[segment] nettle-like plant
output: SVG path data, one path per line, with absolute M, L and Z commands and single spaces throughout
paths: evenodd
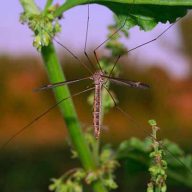
M 156 191 L 163 192 L 167 189 L 165 181 L 168 176 L 192 188 L 192 173 L 189 171 L 192 167 L 192 157 L 183 155 L 183 151 L 175 144 L 167 140 L 159 142 L 156 137 L 156 133 L 158 129 L 155 120 L 149 122 L 152 127 L 152 135 L 143 141 L 136 138 L 124 141 L 114 150 L 110 145 L 100 146 L 100 144 L 89 131 L 83 133 L 80 126 L 72 100 L 68 99 L 61 103 L 62 99 L 71 97 L 67 86 L 63 86 L 54 88 L 55 96 L 63 117 L 66 123 L 72 146 L 72 150 L 73 158 L 77 158 L 80 160 L 82 167 L 76 168 L 70 170 L 58 179 L 52 179 L 52 183 L 49 187 L 50 190 L 58 192 L 79 192 L 83 191 L 83 186 L 87 184 L 91 186 L 92 190 L 96 192 L 105 192 L 118 187 L 115 178 L 115 169 L 120 166 L 123 166 L 123 162 L 130 160 L 147 166 L 151 175 L 151 179 L 146 187 L 148 192 Z M 106 41 L 105 46 L 110 52 L 110 56 L 99 59 L 99 63 L 104 70 L 110 72 L 114 64 L 110 58 L 118 57 L 128 52 L 124 45 L 118 41 L 121 36 L 128 36 L 128 30 L 134 26 L 139 26 L 141 30 L 148 31 L 153 29 L 159 22 L 164 23 L 168 22 L 173 23 L 179 18 L 183 17 L 187 13 L 187 9 L 192 8 L 192 1 L 186 0 L 166 0 L 162 1 L 156 0 L 123 0 L 119 1 L 115 0 L 68 0 L 64 3 L 60 5 L 53 5 L 53 0 L 47 0 L 44 9 L 40 10 L 33 0 L 20 0 L 24 10 L 20 18 L 22 23 L 27 23 L 29 27 L 34 33 L 34 39 L 33 44 L 41 54 L 51 83 L 60 82 L 65 81 L 65 77 L 61 67 L 52 41 L 56 40 L 54 36 L 62 30 L 59 22 L 64 12 L 76 6 L 96 3 L 108 7 L 115 15 L 115 24 L 109 26 L 108 42 Z M 102 117 L 111 108 L 115 106 L 114 102 L 104 88 L 102 92 L 103 106 L 103 110 Z M 120 70 L 115 68 L 112 75 L 117 76 Z M 87 99 L 91 104 L 93 99 L 93 94 Z M 166 150 L 170 152 L 165 161 L 165 156 Z M 111 92 L 115 99 L 115 104 L 117 101 L 115 94 Z M 181 167 L 185 164 L 187 171 Z M 168 169 L 170 163 L 172 168 Z M 109 83 L 106 85 L 109 87 Z

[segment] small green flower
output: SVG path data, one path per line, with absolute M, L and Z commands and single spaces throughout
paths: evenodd
M 165 182 L 167 177 L 166 172 L 167 167 L 167 163 L 164 159 L 163 161 L 164 153 L 164 151 L 159 147 L 161 146 L 159 142 L 156 137 L 158 129 L 157 124 L 155 120 L 149 120 L 149 123 L 152 127 L 152 139 L 151 137 L 153 150 L 149 155 L 150 159 L 151 157 L 152 162 L 149 168 L 149 171 L 151 175 L 151 179 L 149 183 L 148 184 L 147 192 L 159 191 L 160 192 L 166 192 L 166 184 Z
M 148 123 L 152 126 L 156 126 L 157 124 L 155 120 L 153 119 L 149 120 Z
M 20 19 L 20 21 L 24 24 L 25 22 L 34 33 L 34 35 L 33 46 L 37 48 L 38 52 L 39 51 L 45 46 L 48 46 L 50 42 L 54 37 L 57 33 L 61 31 L 61 27 L 59 23 L 57 18 L 54 18 L 53 14 L 55 9 L 51 9 L 48 11 L 43 11 L 40 13 L 39 14 L 35 13 L 27 13 L 25 12 L 21 14 Z

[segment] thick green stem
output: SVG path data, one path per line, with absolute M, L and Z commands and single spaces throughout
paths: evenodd
M 44 10 L 47 10 L 49 7 L 49 5 L 50 7 L 53 2 L 53 0 L 47 0 Z
M 39 14 L 40 12 L 40 10 L 35 3 L 34 0 L 28 0 L 30 1 L 24 0 L 20 0 L 20 2 L 25 11 L 32 14 Z

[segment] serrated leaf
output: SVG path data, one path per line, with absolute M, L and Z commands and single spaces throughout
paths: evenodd
M 107 7 L 114 12 L 119 19 L 120 22 L 124 22 L 126 18 L 127 19 L 126 24 L 127 29 L 128 29 L 134 26 L 138 26 L 143 30 L 148 31 L 154 28 L 159 22 L 164 23 L 168 22 L 172 23 L 176 21 L 177 18 L 182 17 L 186 14 L 188 9 L 192 8 L 192 1 L 186 0 L 166 0 L 162 1 L 156 0 L 148 1 L 150 0 L 142 0 L 144 1 L 138 0 L 121 0 L 121 2 L 118 1 L 120 0 L 91 0 L 93 1 L 85 0 L 77 0 L 79 1 L 71 0 L 67 0 L 60 10 L 66 11 L 66 10 L 81 4 L 95 3 L 106 6 Z M 62 14 L 60 13 L 58 12 L 58 14 Z
M 154 28 L 159 22 L 164 23 L 168 22 L 172 23 L 175 22 L 178 17 L 183 17 L 187 12 L 187 8 L 190 8 L 188 7 L 169 6 L 155 5 L 132 5 L 113 2 L 102 2 L 102 4 L 106 6 L 110 9 L 116 14 L 122 24 L 124 22 L 127 17 L 126 25 L 127 29 L 128 29 L 134 26 L 139 26 L 141 30 L 148 31 Z

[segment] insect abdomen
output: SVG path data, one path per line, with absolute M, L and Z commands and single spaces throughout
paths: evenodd
M 101 96 L 101 92 L 102 84 L 100 83 L 101 84 L 96 84 L 95 87 L 94 103 L 93 112 L 93 118 L 94 132 L 96 139 L 98 139 L 100 135 L 101 119 L 101 103 L 102 99 Z

